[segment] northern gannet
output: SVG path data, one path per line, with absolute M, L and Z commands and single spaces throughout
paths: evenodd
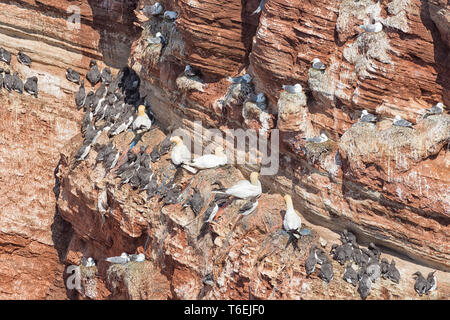
M 286 212 L 283 221 L 283 228 L 288 232 L 295 233 L 299 233 L 302 224 L 300 216 L 298 215 L 294 209 L 292 200 L 291 196 L 286 194 L 284 198 L 286 205 Z M 298 238 L 297 234 L 294 235 Z
M 171 153 L 171 157 L 172 163 L 176 166 L 178 166 L 184 164 L 189 164 L 191 160 L 191 153 L 187 147 L 179 136 L 175 136 L 170 138 L 170 141 L 176 144 L 173 148 Z
M 216 147 L 215 150 L 215 154 L 204 155 L 194 159 L 193 160 L 189 165 L 196 168 L 201 169 L 207 169 L 214 168 L 225 165 L 227 162 L 227 158 L 223 151 L 223 147 Z
M 132 125 L 133 130 L 137 133 L 140 134 L 150 130 L 152 123 L 150 119 L 146 113 L 146 109 L 145 105 L 140 105 L 138 109 L 138 115 L 134 121 Z
M 237 183 L 224 191 L 228 195 L 236 197 L 236 198 L 245 199 L 251 198 L 259 196 L 262 192 L 262 187 L 260 182 L 258 178 L 259 174 L 256 172 L 252 172 L 250 176 L 250 181 L 246 180 L 242 180 Z

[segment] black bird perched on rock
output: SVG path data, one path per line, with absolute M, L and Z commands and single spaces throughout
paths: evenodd
M 381 274 L 381 270 L 380 266 L 377 261 L 372 261 L 366 268 L 366 274 L 368 275 L 372 282 L 374 282 L 374 283 L 380 278 Z
M 21 51 L 18 52 L 17 60 L 22 64 L 28 66 L 30 66 L 32 62 L 31 58 L 27 55 Z
M 388 270 L 387 277 L 392 281 L 398 284 L 400 280 L 400 273 L 398 269 L 397 269 L 395 265 L 395 261 L 393 260 L 392 260 Z
M 418 271 L 413 274 L 413 275 L 416 281 L 415 280 L 414 288 L 417 293 L 421 296 L 426 293 L 427 287 L 427 281 L 423 276 L 420 271 Z
M 13 85 L 14 81 L 13 76 L 11 75 L 9 70 L 5 70 L 5 74 L 3 82 L 4 87 L 7 91 L 11 92 L 12 90 Z
M 2 72 L 3 74 L 3 69 L 0 69 L 0 90 L 2 90 L 3 86 L 3 76 Z
M 106 145 L 107 144 L 103 145 L 99 144 L 94 145 L 94 149 L 97 153 L 95 167 L 98 163 L 99 162 L 104 161 L 106 155 L 112 150 L 113 146 L 112 142 L 110 142 Z
M 38 78 L 35 76 L 28 78 L 25 83 L 24 86 L 25 91 L 31 95 L 34 95 L 37 99 L 38 95 Z
M 373 243 L 371 243 L 373 242 L 369 243 L 368 249 L 373 253 L 375 259 L 378 261 L 380 257 L 381 253 L 380 249 Z
M 86 77 L 90 83 L 94 86 L 101 80 L 101 75 L 99 69 L 95 60 L 91 60 L 89 65 L 90 69 L 86 75 Z
M 80 81 L 80 74 L 76 71 L 70 68 L 69 67 L 66 71 L 66 79 L 70 81 L 70 82 L 77 83 L 77 85 Z
M 198 215 L 203 207 L 204 203 L 204 200 L 201 194 L 197 188 L 193 188 L 194 192 L 183 205 L 185 207 L 190 206 L 196 217 Z
M 81 80 L 81 84 L 75 98 L 76 105 L 78 110 L 80 110 L 84 105 L 86 101 L 86 93 L 84 85 L 84 80 Z
M 13 77 L 12 89 L 17 92 L 21 94 L 23 93 L 23 83 L 18 74 L 18 72 L 14 72 Z
M 370 293 L 372 282 L 367 274 L 364 274 L 359 281 L 359 285 L 357 291 L 360 295 L 363 300 L 365 300 Z
M 352 267 L 352 263 L 348 263 L 345 269 L 345 271 L 343 275 L 343 279 L 347 282 L 352 284 L 355 288 L 358 282 L 358 277 L 356 272 Z
M 308 258 L 307 259 L 305 263 L 305 269 L 307 276 L 308 276 L 314 272 L 316 268 L 316 264 L 318 263 L 316 251 L 318 249 L 314 246 L 313 245 L 310 249 Z
M 255 211 L 258 205 L 258 197 L 254 197 L 247 200 L 246 201 L 243 206 L 239 209 L 239 213 L 242 215 L 246 216 Z
M 321 249 L 316 247 L 316 252 L 317 260 L 320 265 L 327 263 L 331 263 L 331 261 L 324 251 Z
M 9 65 L 11 61 L 11 53 L 5 49 L 4 48 L 0 48 L 0 61 L 2 61 L 8 64 Z
M 435 271 L 428 273 L 427 279 L 426 294 L 435 290 L 437 286 L 437 280 L 435 274 L 436 271 Z
M 109 85 L 112 81 L 112 77 L 110 68 L 106 67 L 102 70 L 101 75 L 101 81 L 107 85 Z
M 341 242 L 344 244 L 348 243 L 355 244 L 356 244 L 356 236 L 351 232 L 346 229 L 344 229 L 342 233 L 340 235 Z
M 331 262 L 329 263 L 322 264 L 320 271 L 318 276 L 324 281 L 328 283 L 333 279 L 333 268 Z
M 380 264 L 381 272 L 381 276 L 382 274 L 383 279 L 387 279 L 388 278 L 388 274 L 390 265 L 387 259 L 386 258 L 382 258 Z

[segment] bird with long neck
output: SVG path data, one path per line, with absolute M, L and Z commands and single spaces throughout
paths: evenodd
M 291 233 L 298 238 L 298 234 L 294 234 L 299 232 L 302 224 L 300 216 L 297 214 L 294 208 L 291 196 L 286 194 L 284 198 L 286 205 L 286 213 L 284 217 L 283 224 L 283 226 L 286 231 Z

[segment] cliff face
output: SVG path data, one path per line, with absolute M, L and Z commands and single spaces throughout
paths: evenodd
M 161 1 L 165 8 L 179 13 L 175 22 L 156 17 L 149 20 L 138 10 L 151 1 L 7 1 L 0 4 L 0 45 L 15 54 L 21 49 L 33 59 L 31 69 L 18 64 L 14 57 L 10 69 L 18 71 L 23 78 L 36 74 L 39 79 L 39 98 L 0 91 L 0 107 L 3 115 L 0 172 L 2 201 L 0 215 L 0 298 L 64 298 L 66 293 L 62 277 L 65 264 L 78 264 L 82 255 L 101 261 L 108 256 L 123 252 L 144 251 L 151 262 L 133 269 L 132 281 L 120 270 L 108 270 L 105 262 L 99 262 L 94 295 L 81 292 L 81 296 L 96 298 L 325 298 L 357 297 L 352 287 L 342 289 L 339 281 L 326 287 L 319 279 L 305 279 L 304 263 L 309 243 L 299 252 L 283 248 L 287 239 L 279 233 L 282 217 L 278 193 L 291 192 L 297 209 L 314 232 L 312 242 L 320 236 L 334 242 L 335 234 L 319 225 L 335 231 L 348 227 L 364 242 L 370 240 L 414 261 L 438 268 L 443 279 L 449 270 L 449 157 L 450 116 L 446 115 L 422 119 L 422 111 L 440 100 L 450 106 L 449 8 L 445 1 L 383 1 L 378 4 L 371 0 L 315 1 L 267 0 L 261 14 L 251 15 L 260 1 Z M 275 138 L 274 129 L 280 129 L 280 167 L 277 175 L 261 177 L 265 193 L 257 214 L 238 220 L 232 207 L 221 219 L 214 234 L 199 238 L 199 223 L 189 210 L 150 202 L 129 190 L 116 191 L 117 180 L 104 177 L 100 168 L 93 170 L 92 157 L 72 172 L 68 168 L 81 141 L 79 130 L 82 113 L 75 110 L 74 97 L 77 86 L 65 80 L 65 70 L 70 67 L 85 75 L 91 57 L 114 69 L 129 64 L 141 77 L 141 96 L 146 95 L 162 128 L 184 126 L 193 133 L 195 119 L 208 128 L 256 128 Z M 400 298 L 415 297 L 409 278 L 397 286 L 382 282 L 371 298 Z M 179 77 L 187 63 L 202 71 L 203 91 L 182 89 Z M 103 225 L 96 207 L 98 193 L 105 188 L 114 200 L 114 210 Z M 239 94 L 247 90 L 265 92 L 269 107 L 264 111 L 244 103 Z M 246 73 L 252 75 L 254 88 L 231 88 L 225 77 Z M 305 95 L 300 102 L 281 95 L 281 85 L 302 83 Z M 370 11 L 386 26 L 378 34 L 362 33 L 358 25 L 368 22 Z M 316 135 L 325 129 L 331 139 L 324 149 L 307 146 L 301 138 Z M 67 22 L 69 6 L 80 8 L 80 28 L 70 30 Z M 376 124 L 355 124 L 364 108 L 384 119 Z M 168 40 L 166 47 L 148 46 L 145 39 L 160 30 Z M 396 115 L 415 123 L 414 129 L 392 128 L 390 119 Z M 400 262 L 400 271 L 407 277 L 418 269 L 428 270 L 405 259 Z M 310 69 L 313 57 L 319 57 L 328 67 L 324 73 Z M 219 285 L 204 289 L 201 279 L 211 272 Z M 439 292 L 431 298 L 448 297 L 448 283 L 441 282 Z M 163 132 L 153 131 L 147 142 L 152 145 L 164 137 Z M 153 286 L 139 276 L 141 267 L 151 276 Z M 235 171 L 217 173 L 237 180 L 242 173 Z M 125 148 L 132 138 L 121 136 L 115 142 Z M 245 172 L 255 167 L 245 164 L 241 169 Z M 343 273 L 336 264 L 336 275 Z

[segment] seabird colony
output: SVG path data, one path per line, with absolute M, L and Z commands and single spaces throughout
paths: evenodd
M 159 144 L 152 147 L 149 154 L 149 146 L 142 146 L 137 154 L 132 147 L 122 156 L 111 141 L 104 146 L 95 143 L 100 133 L 107 130 L 109 138 L 131 129 L 139 137 L 152 128 L 154 118 L 149 106 L 140 98 L 138 90 L 140 79 L 132 69 L 125 67 L 113 78 L 110 68 L 99 69 L 96 61 L 91 60 L 86 78 L 92 86 L 101 83 L 99 89 L 87 93 L 79 73 L 69 68 L 66 73 L 67 80 L 80 85 L 75 101 L 78 109 L 84 108 L 85 114 L 82 127 L 84 141 L 76 156 L 76 161 L 85 160 L 92 146 L 97 151 L 96 164 L 103 163 L 106 175 L 112 170 L 120 180 L 119 188 L 128 183 L 132 188 L 147 192 L 147 201 L 158 194 L 166 204 L 174 204 L 180 201 L 181 188 L 174 180 L 159 184 L 156 175 L 152 170 L 151 163 L 159 161 L 163 155 L 171 152 L 170 158 L 173 165 L 178 170 L 184 168 L 195 175 L 198 170 L 214 169 L 228 164 L 227 158 L 222 147 L 217 147 L 213 153 L 194 158 L 180 136 L 168 136 Z M 366 250 L 357 244 L 355 235 L 345 229 L 341 234 L 341 244 L 332 244 L 330 257 L 345 268 L 341 279 L 356 288 L 362 299 L 367 299 L 372 289 L 372 285 L 382 278 L 398 284 L 401 277 L 393 259 L 390 263 L 385 257 L 380 260 L 381 250 L 371 242 Z M 252 172 L 248 180 L 242 180 L 225 189 L 219 181 L 215 182 L 219 187 L 211 201 L 207 204 L 198 188 L 194 186 L 192 195 L 184 202 L 183 207 L 190 207 L 195 216 L 199 215 L 204 208 L 203 227 L 204 231 L 220 217 L 221 212 L 232 202 L 238 200 L 243 201 L 243 205 L 239 208 L 239 213 L 244 216 L 255 212 L 262 189 L 258 172 Z M 333 262 L 322 249 L 313 244 L 305 263 L 305 270 L 308 278 L 318 272 L 318 277 L 327 283 L 334 279 Z M 287 194 L 284 197 L 286 208 L 282 226 L 294 244 L 303 233 L 301 218 L 294 208 L 291 196 Z M 415 280 L 414 288 L 419 295 L 426 294 L 436 289 L 437 280 L 434 272 L 429 273 L 426 279 L 419 271 L 414 274 Z M 169 20 L 175 20 L 178 14 L 173 11 L 165 11 L 160 2 L 143 7 L 142 12 L 149 18 L 160 15 Z M 129 255 L 124 252 L 119 256 L 105 258 L 108 262 L 116 264 L 125 264 L 131 261 L 140 262 L 145 260 L 144 253 Z M 264 93 L 250 92 L 246 100 L 252 102 L 262 109 L 266 107 L 267 101 Z M 248 73 L 234 77 L 226 77 L 232 85 L 249 85 L 253 79 Z M 16 90 L 16 73 L 12 77 L 8 69 L 0 80 L 8 90 Z M 359 27 L 366 32 L 381 32 L 383 25 L 371 16 L 370 22 Z M 440 102 L 424 112 L 423 118 L 444 113 L 445 106 Z M 375 124 L 380 118 L 363 109 L 359 122 Z M 323 131 L 319 136 L 303 138 L 307 143 L 318 144 L 327 142 L 329 138 Z M 300 94 L 304 90 L 299 82 L 293 85 L 282 85 L 282 89 L 291 94 Z M 324 73 L 328 66 L 316 57 L 311 60 L 311 69 Z M 147 39 L 149 44 L 167 44 L 167 39 L 158 31 L 155 36 Z M 393 126 L 413 128 L 413 124 L 397 115 L 393 121 Z M 105 190 L 100 194 L 98 208 L 105 214 L 107 210 L 107 194 Z M 25 89 L 28 93 L 38 96 L 34 78 L 26 80 Z M 200 71 L 187 64 L 184 70 L 185 77 L 200 77 Z M 9 63 L 11 58 L 9 52 L 0 47 L 0 60 Z M 20 53 L 20 62 L 29 66 L 32 60 Z M 253 14 L 261 13 L 266 0 L 262 0 Z M 96 264 L 90 257 L 86 262 L 87 266 Z

